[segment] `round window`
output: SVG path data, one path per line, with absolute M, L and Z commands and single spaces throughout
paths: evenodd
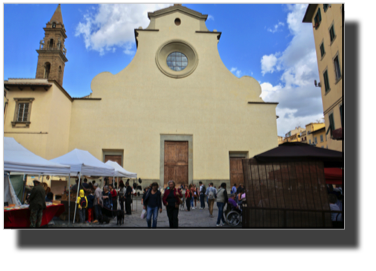
M 173 52 L 167 56 L 167 64 L 169 68 L 175 71 L 179 71 L 183 70 L 187 67 L 188 63 L 188 59 L 187 58 L 183 53 L 179 52 Z

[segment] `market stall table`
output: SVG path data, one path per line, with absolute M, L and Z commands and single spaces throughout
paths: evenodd
M 26 228 L 30 227 L 30 208 L 19 208 L 21 209 L 4 210 L 4 228 Z M 47 225 L 51 221 L 54 216 L 58 216 L 64 212 L 65 208 L 63 204 L 51 205 L 45 207 L 47 208 L 43 210 L 43 214 L 41 226 Z

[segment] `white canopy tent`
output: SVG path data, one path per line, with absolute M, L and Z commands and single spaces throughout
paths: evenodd
M 136 178 L 137 178 L 137 173 L 133 173 L 126 170 L 122 167 L 116 162 L 110 160 L 105 163 L 106 164 L 110 166 L 115 169 L 116 175 L 114 176 L 119 177 Z
M 15 195 L 13 187 L 10 181 L 9 174 L 11 172 L 18 172 L 26 174 L 51 175 L 61 175 L 65 176 L 69 175 L 70 171 L 70 165 L 64 165 L 47 160 L 35 154 L 27 149 L 17 142 L 14 138 L 8 137 L 4 137 L 4 171 L 7 175 L 7 178 L 4 178 L 4 185 L 5 199 L 10 202 L 19 206 L 21 203 Z
M 69 175 L 70 171 L 70 166 L 65 164 L 60 163 L 47 160 L 35 154 L 28 150 L 20 144 L 13 138 L 9 137 L 4 137 L 4 171 L 13 172 L 21 172 L 26 174 L 55 175 Z
M 80 185 L 81 175 L 106 176 L 114 176 L 115 172 L 114 168 L 102 162 L 96 158 L 90 153 L 87 151 L 75 149 L 70 152 L 64 155 L 51 160 L 52 162 L 65 164 L 70 165 L 70 169 L 71 175 L 77 176 L 79 177 L 78 188 Z M 68 217 L 70 218 L 70 188 L 69 193 L 68 207 L 69 213 Z M 75 208 L 74 217 L 75 219 L 77 205 L 76 203 Z M 77 189 L 77 196 L 78 198 L 79 189 Z

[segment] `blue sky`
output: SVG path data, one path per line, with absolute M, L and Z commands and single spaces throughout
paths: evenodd
M 293 5 L 269 4 L 184 4 L 184 6 L 209 15 L 206 25 L 209 30 L 215 29 L 222 32 L 218 48 L 222 60 L 228 69 L 239 77 L 246 75 L 251 76 L 260 82 L 263 91 L 262 97 L 265 101 L 279 102 L 276 113 L 281 117 L 277 120 L 278 134 L 282 135 L 299 125 L 303 127 L 307 124 L 321 119 L 323 114 L 320 88 L 314 88 L 313 80 L 319 80 L 312 25 L 302 23 L 307 4 Z M 65 43 L 68 61 L 65 70 L 63 86 L 72 97 L 80 97 L 90 94 L 91 81 L 97 74 L 106 71 L 116 74 L 126 67 L 134 56 L 136 49 L 133 30 L 140 26 L 144 28 L 148 26 L 147 12 L 154 11 L 171 4 L 111 4 L 107 5 L 89 4 L 62 4 L 63 19 L 68 38 Z M 13 78 L 35 78 L 39 44 L 44 36 L 43 28 L 51 18 L 58 4 L 4 4 L 4 79 Z

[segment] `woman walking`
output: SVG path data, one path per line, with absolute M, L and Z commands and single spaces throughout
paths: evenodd
M 167 211 L 167 216 L 168 214 L 170 228 L 177 228 L 178 226 L 178 220 L 179 206 L 181 202 L 180 197 L 181 199 L 182 195 L 181 192 L 176 189 L 175 186 L 175 182 L 171 180 L 168 182 L 168 186 L 163 196 L 163 203 L 166 207 Z
M 158 189 L 159 185 L 155 182 L 151 184 L 151 189 L 148 189 L 144 198 L 143 203 L 143 208 L 146 209 L 147 213 L 146 221 L 147 221 L 148 228 L 151 228 L 151 216 L 153 216 L 153 228 L 157 228 L 158 209 L 160 213 L 162 212 L 161 193 Z
M 190 211 L 192 195 L 191 188 L 192 185 L 188 185 L 190 186 L 186 189 L 185 197 L 186 199 L 186 203 L 187 211 Z

